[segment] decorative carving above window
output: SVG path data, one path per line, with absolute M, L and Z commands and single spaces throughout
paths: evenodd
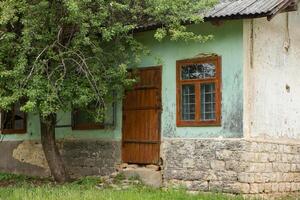
M 184 65 L 181 67 L 181 78 L 182 80 L 201 79 L 214 78 L 216 74 L 216 68 L 215 64 L 211 63 L 198 63 L 194 64 L 190 64 Z

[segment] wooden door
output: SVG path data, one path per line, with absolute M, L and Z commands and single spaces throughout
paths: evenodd
M 139 69 L 137 73 L 139 78 L 139 80 L 134 89 L 126 92 L 126 96 L 123 102 L 123 108 L 122 153 L 123 162 L 139 164 L 158 164 L 160 156 L 160 127 L 161 105 L 161 67 L 149 67 L 147 68 Z

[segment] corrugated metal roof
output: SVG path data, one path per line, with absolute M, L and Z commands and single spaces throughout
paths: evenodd
M 225 1 L 221 2 L 218 4 L 204 16 L 206 20 L 218 18 L 228 18 L 236 16 L 241 17 L 246 16 L 250 17 L 255 16 L 266 16 L 271 13 L 275 9 L 283 7 L 289 4 L 293 3 L 293 1 L 291 0 L 238 0 L 234 1 Z
M 260 17 L 267 17 L 270 19 L 279 12 L 282 11 L 290 6 L 294 6 L 297 5 L 298 0 L 219 0 L 219 3 L 217 4 L 210 10 L 204 15 L 204 20 L 207 21 L 219 20 L 230 19 L 240 19 Z M 142 31 L 154 29 L 161 26 L 159 23 L 151 22 L 146 22 L 135 29 L 138 31 Z

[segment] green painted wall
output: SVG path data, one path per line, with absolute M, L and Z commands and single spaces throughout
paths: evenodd
M 144 58 L 141 64 L 141 67 L 151 66 L 161 64 L 163 65 L 163 75 L 162 100 L 163 104 L 162 123 L 162 133 L 164 137 L 183 137 L 192 138 L 201 137 L 205 138 L 214 137 L 242 137 L 243 97 L 243 78 L 242 74 L 243 62 L 243 28 L 242 21 L 230 21 L 221 26 L 214 26 L 208 23 L 201 25 L 192 25 L 189 28 L 199 33 L 214 35 L 214 39 L 203 44 L 199 43 L 174 42 L 168 41 L 158 42 L 153 39 L 153 32 L 141 33 L 137 35 L 138 39 L 142 42 L 152 51 L 151 55 Z M 222 56 L 222 127 L 200 127 L 176 128 L 176 122 L 176 60 L 194 57 L 201 53 L 215 53 Z M 119 140 L 121 137 L 121 120 L 122 112 L 121 103 L 117 105 L 117 118 L 115 128 L 111 128 L 104 130 L 82 131 L 72 131 L 70 127 L 64 128 L 57 128 L 57 138 L 77 138 Z M 39 139 L 40 130 L 38 116 L 31 114 L 28 117 L 28 133 L 21 135 L 5 135 L 3 140 L 16 140 Z M 70 113 L 58 113 L 59 125 L 66 125 L 71 124 L 71 118 Z
M 214 26 L 209 23 L 200 26 L 195 25 L 188 27 L 192 30 L 199 33 L 214 35 L 214 39 L 203 44 L 199 43 L 172 42 L 166 41 L 160 43 L 153 40 L 153 33 L 142 33 L 137 37 L 151 50 L 152 55 L 145 58 L 141 65 L 145 67 L 157 64 L 163 64 L 163 76 L 162 100 L 163 104 L 162 125 L 162 132 L 165 137 L 184 137 L 188 138 L 199 137 L 205 138 L 222 136 L 225 137 L 242 137 L 243 95 L 243 21 L 230 21 L 221 26 Z M 176 60 L 191 58 L 201 53 L 215 53 L 222 56 L 222 119 L 222 127 L 194 127 L 186 128 L 176 127 L 176 70 Z M 158 63 L 156 58 L 160 58 L 163 63 Z

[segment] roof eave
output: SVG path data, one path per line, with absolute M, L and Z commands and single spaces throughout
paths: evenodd
M 223 16 L 213 17 L 204 17 L 204 21 L 207 22 L 213 22 L 227 20 L 249 19 L 268 17 L 267 18 L 269 21 L 273 19 L 278 13 L 297 11 L 298 9 L 298 0 L 285 0 L 277 6 L 272 10 L 268 12 L 263 13 L 245 14 L 239 14 Z M 150 31 L 162 27 L 162 24 L 152 24 L 154 25 L 146 26 L 142 26 L 134 30 L 134 33 Z M 192 23 L 190 23 L 185 23 L 185 25 L 188 25 Z
M 217 17 L 204 17 L 204 21 L 208 22 L 211 21 L 234 20 L 241 19 L 249 19 L 258 18 L 267 17 L 268 21 L 269 21 L 274 18 L 277 14 L 285 12 L 290 12 L 299 10 L 298 9 L 298 5 L 296 0 L 285 0 L 284 2 L 275 7 L 272 11 L 264 13 L 259 13 L 243 15 L 238 14 L 234 15 L 223 16 Z

